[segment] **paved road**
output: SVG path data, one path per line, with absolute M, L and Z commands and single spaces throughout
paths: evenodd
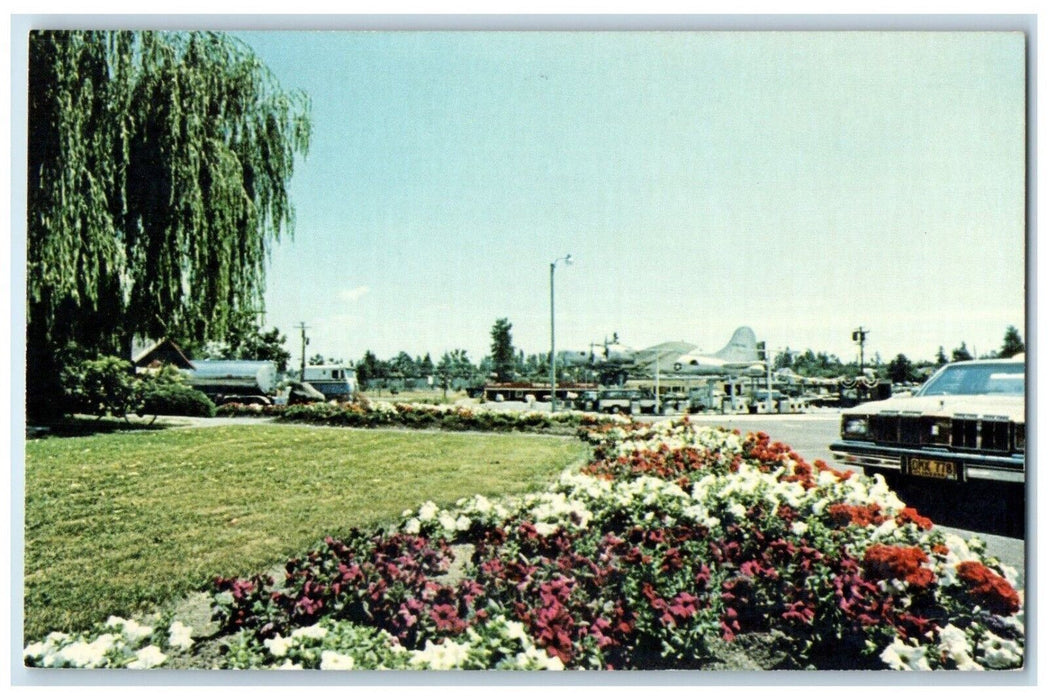
M 721 426 L 740 430 L 743 434 L 762 431 L 768 434 L 773 441 L 780 441 L 789 445 L 810 464 L 818 459 L 836 467 L 828 447 L 830 443 L 838 437 L 840 414 L 836 410 L 816 413 L 777 415 L 751 414 L 729 415 L 690 415 L 690 420 L 701 423 Z

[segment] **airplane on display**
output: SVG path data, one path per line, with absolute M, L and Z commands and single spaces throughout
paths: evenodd
M 730 375 L 739 376 L 763 376 L 766 370 L 766 365 L 759 357 L 755 333 L 748 327 L 740 327 L 735 331 L 727 345 L 720 350 L 710 355 L 693 352 L 696 346 L 691 346 L 676 358 L 667 357 L 660 361 L 659 370 L 670 374 L 690 376 Z M 681 344 L 682 349 L 688 344 Z
M 653 348 L 639 351 L 618 342 L 618 334 L 614 333 L 611 341 L 605 340 L 602 345 L 595 343 L 591 344 L 589 350 L 565 350 L 557 353 L 557 362 L 563 367 L 587 367 L 596 369 L 635 368 L 643 363 L 643 358 L 650 354 Z M 597 346 L 602 347 L 600 352 L 594 351 Z
M 628 373 L 642 372 L 648 374 L 656 372 L 670 376 L 762 376 L 766 368 L 764 363 L 759 358 L 755 334 L 749 327 L 740 327 L 734 333 L 728 344 L 720 350 L 710 355 L 695 353 L 697 346 L 689 343 L 671 341 L 640 350 L 619 344 L 617 334 L 598 351 L 595 343 L 588 351 L 565 351 L 558 354 L 558 362 L 567 367 L 583 367 L 593 369 L 605 376 L 615 376 L 621 384 Z

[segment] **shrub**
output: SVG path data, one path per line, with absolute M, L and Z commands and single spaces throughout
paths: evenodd
M 175 384 L 147 387 L 142 393 L 141 405 L 138 410 L 138 415 L 161 415 L 213 417 L 217 411 L 214 404 L 204 393 L 187 386 Z
M 101 417 L 108 414 L 117 417 L 122 417 L 134 410 L 138 401 L 138 391 L 137 382 L 131 371 L 131 363 L 116 356 L 103 356 L 96 359 L 83 360 L 67 367 L 63 372 L 62 381 L 66 396 L 70 403 L 71 412 L 82 412 Z

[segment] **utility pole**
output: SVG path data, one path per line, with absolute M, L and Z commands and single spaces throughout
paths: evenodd
M 551 412 L 556 412 L 557 403 L 556 394 L 556 366 L 555 333 L 554 292 L 554 274 L 557 263 L 564 260 L 565 265 L 571 265 L 573 261 L 570 253 L 550 263 L 550 341 L 551 345 L 550 354 L 550 376 L 551 392 L 550 396 L 551 408 Z
M 869 333 L 869 329 L 865 329 L 861 326 L 852 333 L 852 340 L 858 343 L 860 348 L 860 375 L 864 374 L 864 346 L 867 334 Z
M 307 326 L 301 321 L 298 326 L 301 332 L 301 358 L 300 381 L 305 382 L 306 352 L 306 346 L 308 345 L 309 341 L 306 335 Z
M 757 345 L 758 360 L 764 362 L 766 366 L 766 410 L 769 414 L 773 412 L 772 385 L 772 373 L 771 364 L 767 350 L 766 341 L 759 341 Z

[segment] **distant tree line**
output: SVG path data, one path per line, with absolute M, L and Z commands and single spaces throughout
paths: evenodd
M 457 349 L 445 352 L 435 364 L 429 354 L 413 357 L 404 350 L 388 360 L 380 360 L 370 349 L 355 366 L 358 380 L 364 389 L 442 388 L 445 392 L 492 382 L 524 381 L 529 382 L 549 382 L 549 362 L 548 353 L 526 355 L 524 351 L 513 347 L 511 333 L 512 325 L 506 318 L 496 320 L 491 332 L 491 354 L 474 363 L 465 350 Z M 923 381 L 937 368 L 949 362 L 975 359 L 964 341 L 947 355 L 943 347 L 939 348 L 933 361 L 915 361 L 900 353 L 885 364 L 877 353 L 865 369 L 875 376 L 898 383 Z M 772 369 L 790 369 L 801 376 L 823 378 L 859 375 L 859 362 L 845 362 L 833 354 L 808 349 L 802 352 L 786 349 L 774 357 Z M 1018 329 L 1008 326 L 1000 349 L 980 355 L 980 359 L 1007 358 L 1026 351 Z M 585 370 L 580 368 L 558 368 L 562 379 L 586 380 Z
M 447 391 L 482 385 L 491 382 L 532 381 L 548 381 L 549 363 L 547 354 L 525 355 L 524 351 L 514 348 L 512 338 L 512 324 L 504 317 L 496 320 L 491 330 L 491 353 L 476 362 L 472 361 L 466 350 L 460 348 L 447 351 L 435 362 L 429 353 L 419 357 L 403 351 L 388 359 L 381 360 L 369 349 L 355 365 L 357 378 L 362 388 L 377 390 L 433 387 Z
M 882 363 L 879 356 L 875 356 L 869 367 L 876 376 L 897 383 L 920 382 L 927 378 L 932 371 L 947 363 L 976 359 L 964 341 L 948 355 L 941 345 L 933 361 L 915 361 L 900 353 L 887 363 Z M 822 352 L 816 353 L 809 349 L 802 353 L 791 352 L 787 349 L 777 355 L 774 361 L 774 369 L 788 368 L 803 376 L 827 378 L 858 375 L 859 371 L 859 362 L 844 362 L 835 355 Z M 979 359 L 1008 358 L 1025 351 L 1025 345 L 1017 328 L 1008 326 L 1000 349 L 979 355 Z

